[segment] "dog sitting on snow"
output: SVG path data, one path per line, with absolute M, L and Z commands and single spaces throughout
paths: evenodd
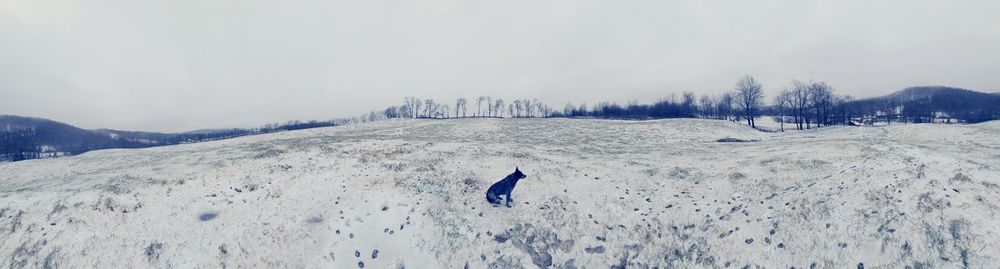
M 511 197 L 511 193 L 517 182 L 527 176 L 516 167 L 514 172 L 503 179 L 495 183 L 489 187 L 486 193 L 486 198 L 488 202 L 496 205 L 500 205 L 500 196 L 505 194 L 505 202 L 507 207 L 511 207 L 512 198 Z

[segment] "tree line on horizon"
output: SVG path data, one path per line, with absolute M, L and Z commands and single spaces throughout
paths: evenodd
M 751 127 L 758 128 L 756 120 L 763 116 L 771 116 L 779 125 L 778 131 L 784 131 L 786 123 L 800 130 L 836 125 L 862 125 L 877 122 L 897 122 L 912 123 L 933 122 L 937 118 L 945 118 L 945 122 L 978 122 L 1000 118 L 1000 99 L 1000 95 L 973 92 L 989 98 L 978 98 L 947 92 L 938 96 L 922 95 L 918 98 L 911 95 L 906 99 L 884 97 L 855 100 L 852 96 L 836 94 L 835 89 L 825 82 L 794 80 L 771 99 L 770 105 L 766 105 L 762 84 L 752 76 L 748 75 L 739 79 L 733 89 L 717 95 L 696 95 L 688 90 L 679 96 L 673 93 L 650 104 L 640 104 L 636 100 L 623 104 L 605 101 L 592 105 L 567 103 L 562 110 L 556 110 L 536 99 L 522 98 L 506 104 L 502 98 L 483 96 L 473 99 L 459 98 L 452 104 L 413 97 L 405 97 L 403 104 L 368 113 L 356 120 L 361 122 L 405 118 L 445 119 L 456 118 L 549 118 L 553 117 L 576 118 L 625 119 L 705 118 L 744 122 Z
M 438 102 L 432 99 L 421 99 L 414 97 L 408 97 L 404 98 L 403 104 L 398 106 L 391 106 L 381 111 L 371 112 L 369 117 L 375 119 L 382 118 L 386 119 L 403 118 L 428 118 L 435 119 L 458 118 L 502 118 L 506 117 L 517 118 L 551 117 L 553 113 L 551 107 L 534 99 L 516 99 L 507 105 L 502 98 L 496 98 L 489 96 L 481 96 L 473 100 L 475 110 L 469 109 L 469 100 L 465 98 L 457 98 L 454 104 L 454 111 L 449 104 Z
M 371 112 L 361 117 L 360 121 L 374 121 L 386 119 L 413 118 L 438 119 L 461 118 L 545 118 L 555 117 L 578 118 L 628 119 L 703 118 L 736 121 L 746 121 L 747 125 L 756 127 L 756 118 L 774 110 L 764 106 L 763 85 L 752 76 L 747 75 L 738 80 L 734 89 L 718 95 L 707 95 L 697 96 L 692 92 L 685 92 L 678 98 L 675 93 L 650 104 L 639 104 L 636 100 L 624 105 L 612 102 L 599 102 L 593 105 L 567 103 L 562 110 L 556 110 L 536 99 L 522 98 L 506 104 L 503 99 L 486 96 L 475 98 L 471 108 L 469 99 L 457 98 L 452 106 L 432 99 L 421 99 L 414 97 L 406 97 L 401 105 L 389 107 L 383 110 Z M 796 96 L 794 106 L 793 121 L 801 128 L 809 128 L 813 125 L 830 125 L 834 123 L 829 113 L 834 110 L 830 108 L 840 100 L 850 100 L 832 95 L 832 89 L 824 83 L 811 83 L 808 91 Z M 786 99 L 781 97 L 780 102 L 785 104 Z M 784 105 L 777 111 L 784 112 Z

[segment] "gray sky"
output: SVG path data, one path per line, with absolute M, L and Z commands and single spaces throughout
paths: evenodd
M 451 103 L 459 96 L 533 97 L 560 109 L 566 102 L 629 101 L 649 102 L 673 92 L 691 91 L 701 94 L 716 94 L 732 88 L 739 76 L 750 73 L 763 82 L 768 99 L 793 79 L 826 81 L 840 93 L 869 98 L 913 85 L 947 85 L 987 91 L 1000 90 L 1000 1 L 802 1 L 637 1 L 451 0 L 391 1 L 103 0 L 0 0 L 0 113 L 44 117 L 84 127 L 158 131 L 180 131 L 203 128 L 258 126 L 269 122 L 347 117 L 401 102 L 403 96 L 429 97 Z

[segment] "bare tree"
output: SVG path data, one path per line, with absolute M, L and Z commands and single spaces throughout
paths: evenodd
M 791 104 L 793 97 L 793 93 L 786 89 L 780 92 L 779 95 L 775 96 L 774 103 L 777 114 L 778 112 L 778 117 L 780 125 L 780 130 L 784 133 L 784 129 L 783 125 L 786 120 L 785 118 L 787 109 L 791 106 Z
M 402 117 L 409 117 L 410 115 L 410 110 L 411 108 L 409 104 L 410 104 L 410 98 L 412 97 L 407 97 L 403 99 L 403 104 L 399 110 L 402 115 Z
M 458 117 L 459 113 L 459 109 L 461 109 L 462 110 L 461 117 L 465 117 L 465 105 L 467 102 L 468 101 L 464 98 L 458 98 L 456 101 L 456 109 L 455 116 Z
M 416 117 L 416 113 L 420 112 L 419 111 L 420 100 L 414 97 L 407 97 L 405 98 L 404 99 L 404 105 L 407 109 L 405 114 L 407 117 L 414 118 Z
M 464 98 L 462 98 L 462 117 L 467 117 L 467 112 L 468 108 L 467 107 L 468 101 Z
M 486 98 L 485 96 L 481 96 L 477 98 L 477 111 L 476 116 L 481 117 L 482 115 L 481 111 L 481 107 L 482 103 Z
M 763 97 L 762 86 L 759 82 L 750 75 L 746 75 L 738 81 L 735 90 L 739 102 L 738 104 L 743 111 L 743 115 L 747 118 L 748 125 L 755 128 L 755 123 L 754 119 L 757 115 L 759 111 Z
M 811 100 L 809 86 L 810 84 L 799 81 L 792 81 L 793 86 L 791 96 L 792 97 L 791 106 L 795 118 L 796 124 L 798 130 L 808 129 L 809 125 L 808 106 L 809 108 Z
M 495 116 L 499 117 L 503 117 L 503 112 L 504 104 L 503 99 L 499 98 L 498 98 L 494 100 L 494 112 Z
M 431 113 L 436 109 L 434 106 L 435 104 L 433 100 L 432 99 L 429 99 L 425 100 L 425 117 L 429 117 L 428 118 L 432 117 Z
M 419 117 L 422 105 L 422 101 L 420 99 L 414 98 L 413 101 L 413 108 L 411 111 L 413 114 L 413 118 L 415 118 Z
M 540 117 L 549 117 L 552 115 L 552 111 L 551 107 L 545 104 L 539 102 L 540 109 L 539 110 L 541 113 Z
M 699 101 L 699 105 L 700 111 L 699 113 L 702 118 L 710 118 L 712 113 L 713 104 L 712 99 L 710 96 L 704 95 L 700 97 Z
M 488 96 L 486 98 L 487 116 L 488 117 L 492 117 L 493 115 L 493 101 L 492 97 Z
M 522 101 L 519 99 L 515 99 L 513 103 L 515 110 L 515 112 L 516 114 L 512 116 L 516 118 L 518 117 L 521 117 L 521 113 Z
M 521 103 L 525 106 L 526 115 L 528 118 L 533 117 L 534 107 L 535 100 L 524 99 L 524 102 Z
M 694 93 L 690 92 L 684 92 L 682 96 L 683 100 L 681 104 L 683 112 L 681 113 L 687 116 L 693 116 L 696 112 L 695 105 L 696 99 Z
M 823 125 L 829 125 L 829 115 L 833 105 L 834 99 L 831 87 L 824 82 L 819 82 L 817 83 L 812 83 L 809 87 L 809 95 L 812 99 L 811 105 L 812 105 L 813 114 L 815 117 L 815 121 L 817 128 Z
M 719 113 L 720 117 L 729 120 L 734 120 L 730 118 L 733 116 L 734 98 L 732 93 L 725 93 L 720 95 L 719 108 Z

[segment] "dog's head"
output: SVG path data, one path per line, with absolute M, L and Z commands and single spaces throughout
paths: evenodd
M 514 178 L 514 179 L 518 180 L 522 179 L 526 177 L 526 175 L 519 170 L 520 169 L 516 167 L 514 173 L 512 174 Z

